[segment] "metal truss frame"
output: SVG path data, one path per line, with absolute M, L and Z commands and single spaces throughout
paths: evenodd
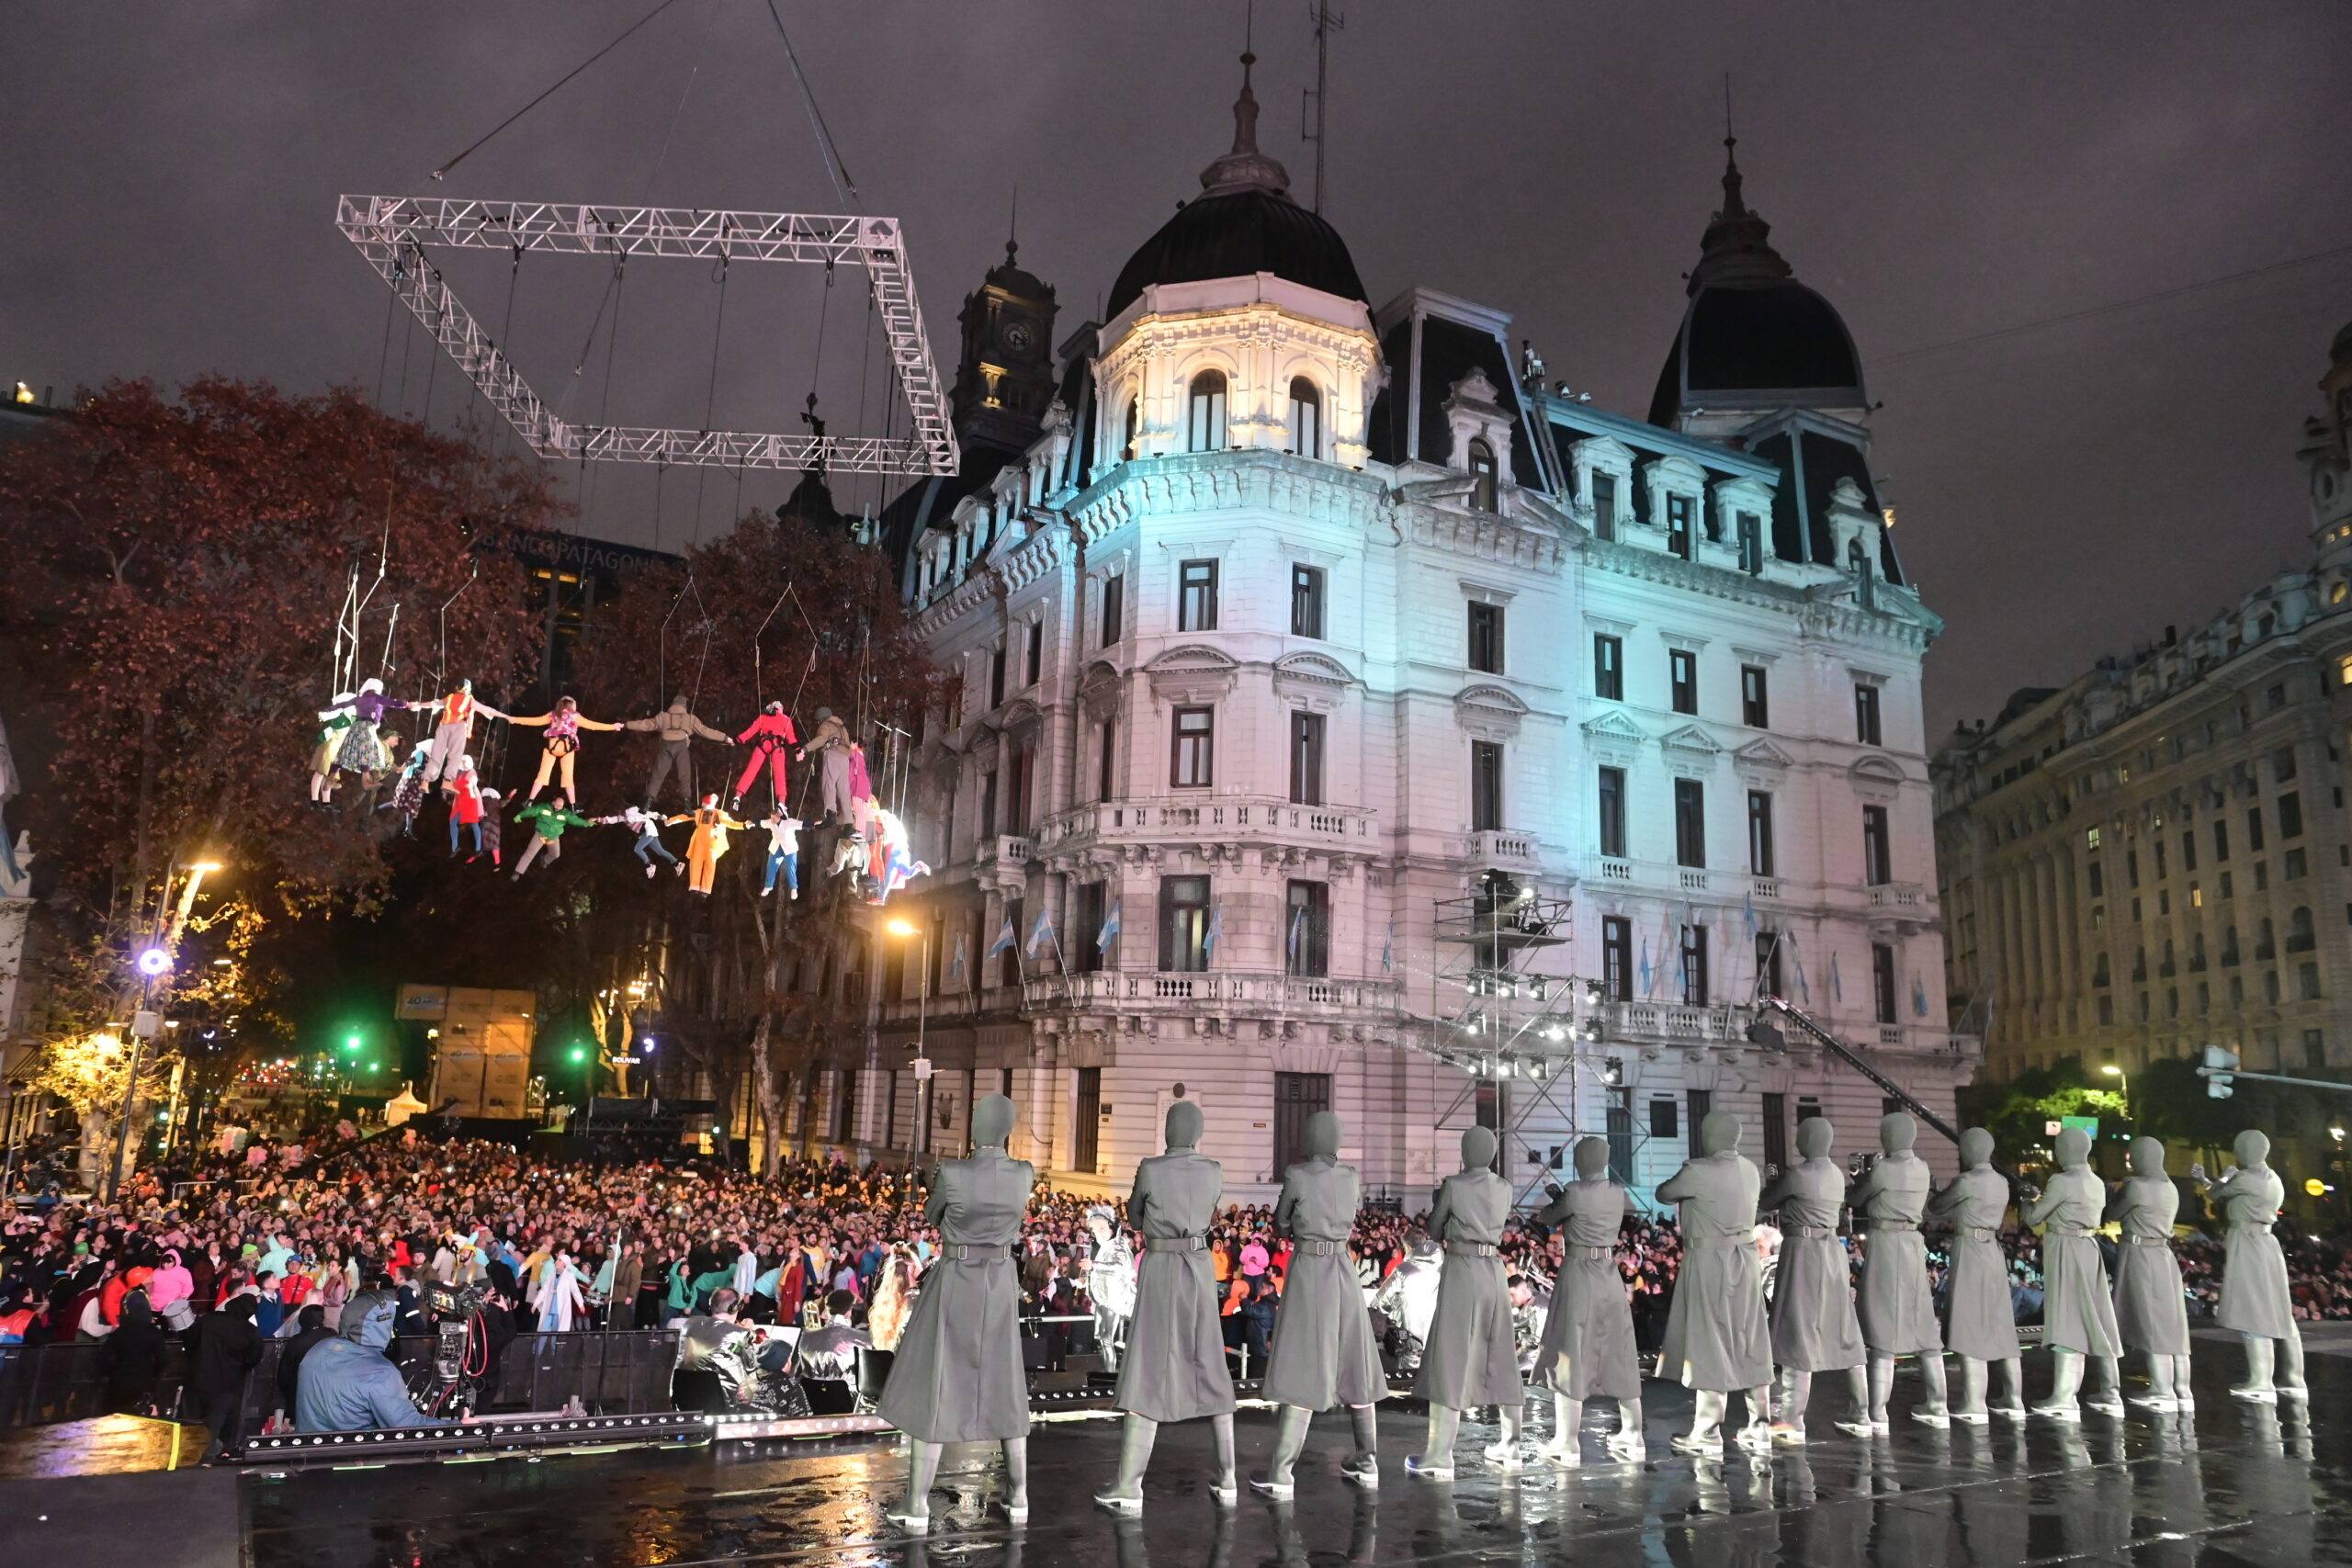
M 345 195 L 338 198 L 337 226 L 485 398 L 538 456 L 550 459 L 717 466 L 729 468 L 822 468 L 838 473 L 948 475 L 958 468 L 959 453 L 896 219 Z M 911 422 L 906 438 L 771 434 L 577 424 L 557 418 L 455 294 L 425 252 L 431 246 L 571 254 L 862 265 Z

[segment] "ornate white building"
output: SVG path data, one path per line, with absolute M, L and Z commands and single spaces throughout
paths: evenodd
M 1758 1157 L 1783 1158 L 1794 1121 L 1819 1106 L 1859 1145 L 1883 1111 L 1876 1086 L 1806 1049 L 1762 1051 L 1744 1036 L 1760 974 L 1946 1114 L 1977 1055 L 1946 1029 L 1919 668 L 1939 624 L 1905 581 L 1872 494 L 1860 364 L 1835 310 L 1792 277 L 1729 170 L 1648 420 L 1606 413 L 1511 367 L 1508 314 L 1420 288 L 1373 308 L 1343 242 L 1257 148 L 1246 75 L 1233 150 L 1120 273 L 1106 310 L 1050 352 L 1053 292 L 1008 259 L 967 302 L 956 400 L 967 472 L 916 485 L 883 518 L 922 634 L 961 690 L 920 743 L 910 820 L 933 874 L 890 905 L 924 940 L 876 935 L 875 1030 L 805 1085 L 798 1141 L 959 1149 L 973 1097 L 1003 1088 L 1021 1104 L 1026 1150 L 1068 1185 L 1123 1182 L 1178 1094 L 1200 1100 L 1231 1194 L 1270 1196 L 1312 1110 L 1337 1109 L 1368 1186 L 1419 1199 L 1473 1120 L 1504 1129 L 1506 1171 L 1524 1189 L 1574 1133 L 1611 1133 L 1624 1174 L 1646 1190 L 1679 1163 L 1706 1109 L 1741 1111 Z M 1548 913 L 1522 967 L 1551 981 L 1475 994 L 1442 908 L 1476 897 Z M 925 1118 L 912 1068 L 918 1010 L 934 1077 Z

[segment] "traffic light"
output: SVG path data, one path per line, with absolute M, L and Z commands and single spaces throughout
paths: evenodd
M 2229 1099 L 2233 1094 L 2233 1074 L 2240 1065 L 2239 1054 L 2220 1046 L 2208 1044 L 2201 1049 L 2199 1073 L 2207 1079 L 2209 1096 L 2215 1099 Z

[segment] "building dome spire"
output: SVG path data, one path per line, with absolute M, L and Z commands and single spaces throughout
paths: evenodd
M 1689 276 L 1687 293 L 1694 296 L 1706 286 L 1767 287 L 1792 277 L 1792 268 L 1769 243 L 1770 224 L 1745 206 L 1743 178 L 1736 161 L 1736 136 L 1725 136 L 1726 164 L 1722 181 L 1724 199 L 1702 235 L 1701 260 Z
M 1261 152 L 1257 144 L 1256 130 L 1260 109 L 1252 89 L 1250 73 L 1256 56 L 1246 50 L 1239 59 L 1244 68 L 1243 83 L 1234 105 L 1235 134 L 1231 151 L 1208 165 L 1200 175 L 1204 196 L 1217 196 L 1243 190 L 1261 190 L 1288 198 L 1289 181 L 1286 170 L 1278 161 Z

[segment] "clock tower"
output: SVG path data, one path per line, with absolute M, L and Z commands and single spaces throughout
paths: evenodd
M 1004 263 L 989 271 L 981 288 L 967 297 L 959 320 L 962 327 L 962 360 L 949 398 L 958 439 L 965 446 L 982 446 L 1017 456 L 1040 434 L 1042 418 L 1056 391 L 1051 344 L 1057 307 L 1053 289 L 1016 265 L 1017 243 L 1008 241 Z

